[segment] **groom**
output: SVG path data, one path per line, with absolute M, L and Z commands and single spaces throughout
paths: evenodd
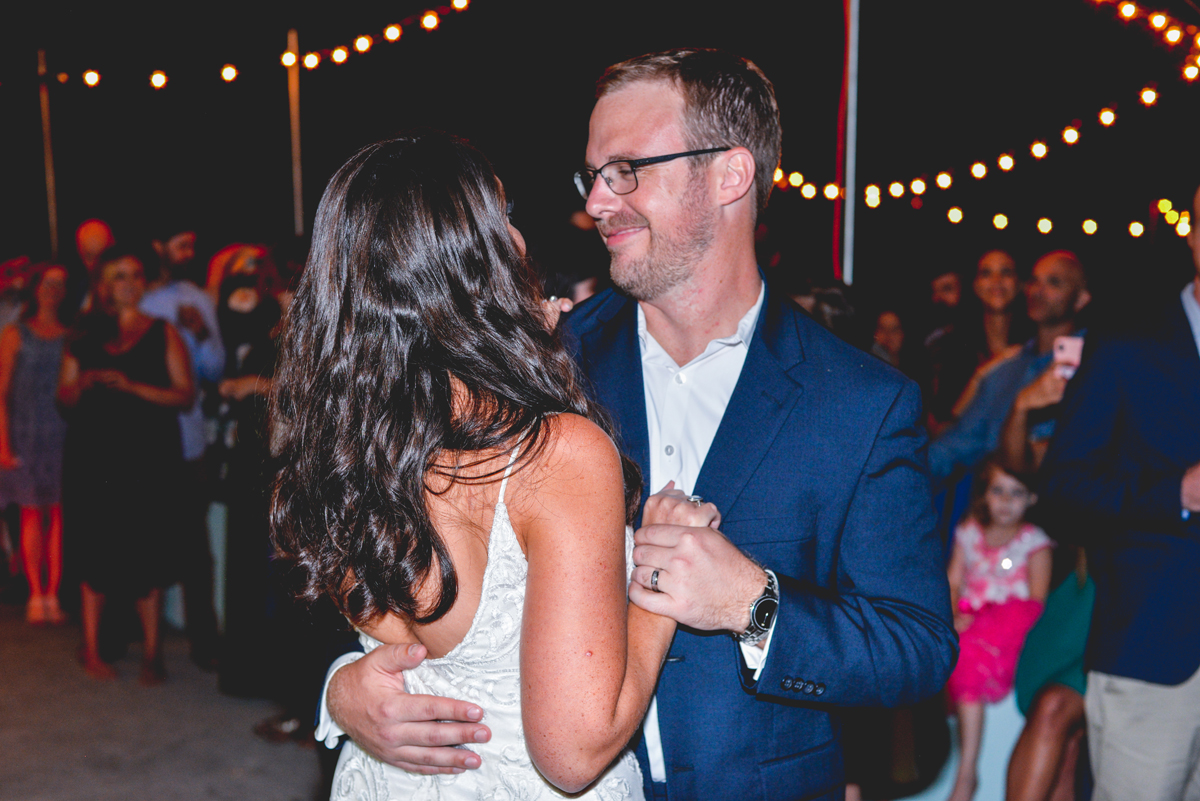
M 637 749 L 649 799 L 841 799 L 844 778 L 836 707 L 906 705 L 939 691 L 953 666 L 956 650 L 940 544 L 934 532 L 917 387 L 889 368 L 836 339 L 763 283 L 754 255 L 754 229 L 779 161 L 781 133 L 772 85 L 753 63 L 720 51 L 674 50 L 616 64 L 600 78 L 585 162 L 575 181 L 611 255 L 613 281 L 623 292 L 604 292 L 569 315 L 565 335 L 597 396 L 617 420 L 624 450 L 640 463 L 650 493 L 670 482 L 715 504 L 724 515 L 720 530 L 651 525 L 638 531 L 631 601 L 682 622 L 665 664 Z M 331 715 L 363 746 L 388 761 L 417 771 L 477 768 L 478 756 L 446 746 L 488 738 L 478 707 L 459 701 L 404 695 L 401 671 L 422 656 L 394 648 L 379 650 L 333 673 L 328 690 Z

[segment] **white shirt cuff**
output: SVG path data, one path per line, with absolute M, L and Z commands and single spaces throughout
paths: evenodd
M 327 697 L 330 681 L 335 672 L 346 665 L 351 664 L 366 655 L 362 652 L 352 651 L 337 658 L 331 665 L 327 673 L 323 689 L 321 694 L 315 740 L 324 743 L 327 748 L 333 749 L 337 747 L 340 739 L 345 733 L 331 717 L 328 710 Z
M 739 644 L 744 661 L 747 667 L 754 670 L 753 677 L 754 682 L 758 680 L 765 664 L 769 651 L 774 629 L 778 615 L 772 621 L 763 645 L 761 649 L 756 645 Z

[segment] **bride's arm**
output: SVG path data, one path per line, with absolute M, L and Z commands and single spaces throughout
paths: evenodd
M 523 720 L 528 750 L 536 766 L 549 781 L 569 794 L 580 791 L 596 779 L 627 744 L 645 714 L 676 623 L 627 603 L 622 474 L 618 452 L 605 434 L 585 418 L 563 414 L 554 420 L 554 429 L 541 456 L 520 476 L 519 497 L 513 499 L 514 522 L 524 541 L 528 563 L 521 655 Z

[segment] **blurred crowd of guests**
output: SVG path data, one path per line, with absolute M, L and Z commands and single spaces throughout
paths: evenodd
M 135 640 L 142 640 L 141 682 L 152 686 L 166 678 L 161 648 L 164 588 L 180 583 L 191 659 L 203 669 L 219 671 L 221 690 L 236 695 L 277 698 L 287 713 L 268 723 L 268 735 L 306 734 L 288 720 L 311 717 L 325 657 L 304 630 L 312 620 L 297 611 L 272 563 L 267 521 L 269 470 L 265 426 L 279 324 L 306 257 L 304 242 L 226 244 L 200 260 L 195 227 L 187 218 L 163 222 L 155 231 L 128 233 L 92 218 L 77 226 L 75 254 L 59 263 L 36 263 L 21 256 L 0 266 L 0 501 L 8 506 L 3 544 L 11 576 L 23 573 L 27 587 L 25 619 L 33 625 L 60 625 L 77 612 L 84 633 L 79 662 L 98 681 L 117 678 L 113 664 Z M 209 525 L 210 504 L 216 500 L 225 505 L 223 632 L 218 631 Z

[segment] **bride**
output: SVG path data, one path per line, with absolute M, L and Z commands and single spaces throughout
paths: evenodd
M 383 643 L 422 643 L 431 657 L 404 675 L 409 691 L 470 700 L 486 709 L 491 742 L 472 746 L 483 762 L 479 770 L 447 775 L 417 775 L 383 764 L 349 742 L 340 756 L 333 798 L 552 798 L 586 791 L 585 799 L 642 798 L 642 780 L 628 745 L 645 712 L 676 624 L 627 603 L 632 519 L 641 491 L 637 467 L 613 445 L 611 423 L 585 394 L 575 367 L 553 332 L 525 257 L 523 239 L 507 218 L 504 191 L 486 159 L 468 144 L 444 134 L 422 133 L 367 146 L 333 176 L 318 207 L 311 256 L 287 320 L 272 404 L 272 444 L 281 462 L 272 503 L 272 529 L 280 555 L 296 564 L 303 598 L 331 597 L 356 627 L 367 651 Z M 670 489 L 648 502 L 643 521 L 703 525 L 716 521 L 715 507 L 694 505 Z

